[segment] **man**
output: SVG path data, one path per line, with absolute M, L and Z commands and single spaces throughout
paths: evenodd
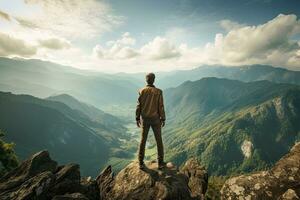
M 155 74 L 151 73 L 146 75 L 147 86 L 139 90 L 139 95 L 136 110 L 136 122 L 138 127 L 142 127 L 142 135 L 140 144 L 139 148 L 138 157 L 140 169 L 144 169 L 145 165 L 144 166 L 144 161 L 145 147 L 148 134 L 150 127 L 151 127 L 154 133 L 155 138 L 157 146 L 158 160 L 158 168 L 161 169 L 165 166 L 164 159 L 164 155 L 163 144 L 161 134 L 161 129 L 165 124 L 165 115 L 162 90 L 156 88 L 153 84 L 155 80 Z

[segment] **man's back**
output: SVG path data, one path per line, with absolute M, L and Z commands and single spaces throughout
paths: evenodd
M 147 86 L 141 89 L 140 88 L 139 95 L 137 109 L 137 116 L 141 116 L 145 120 L 150 119 L 148 120 L 155 119 L 159 119 L 163 121 L 165 120 L 165 115 L 163 101 L 163 97 L 162 90 L 161 90 L 157 88 L 153 85 L 147 85 Z

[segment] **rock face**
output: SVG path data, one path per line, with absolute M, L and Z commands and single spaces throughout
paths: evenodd
M 63 166 L 57 166 L 57 163 L 51 159 L 47 151 L 41 151 L 22 163 L 16 168 L 2 177 L 0 180 L 0 200 L 13 200 L 42 199 L 40 200 L 49 199 L 99 199 L 99 190 L 95 186 L 96 182 L 91 180 L 89 182 L 81 180 L 79 166 L 75 164 L 70 164 Z
M 292 148 L 290 152 L 279 160 L 271 170 L 267 171 L 258 172 L 251 175 L 244 175 L 228 179 L 225 183 L 221 191 L 222 199 L 240 200 L 244 199 L 248 200 L 265 199 L 263 200 L 274 199 L 280 199 L 284 200 L 290 199 L 292 200 L 299 199 L 300 193 L 300 141 Z
M 22 163 L 16 168 L 2 177 L 0 180 L 0 200 L 28 200 L 32 199 L 47 200 L 93 200 L 106 199 L 110 200 L 117 199 L 132 199 L 147 200 L 158 199 L 165 200 L 170 199 L 174 200 L 179 199 L 183 200 L 198 199 L 203 199 L 207 188 L 207 173 L 205 169 L 199 165 L 195 159 L 188 160 L 180 171 L 175 166 L 170 163 L 162 170 L 157 170 L 157 162 L 148 162 L 147 166 L 144 170 L 140 170 L 137 162 L 133 162 L 126 167 L 118 174 L 115 177 L 110 166 L 103 170 L 95 180 L 90 177 L 85 178 L 81 178 L 79 167 L 77 164 L 70 164 L 58 166 L 56 162 L 51 159 L 47 151 L 41 151 Z
M 199 164 L 196 159 L 191 158 L 193 159 L 188 160 L 180 171 L 188 177 L 189 179 L 188 185 L 191 191 L 191 196 L 194 197 L 199 197 L 199 196 L 203 199 L 204 199 L 204 195 L 206 192 L 208 185 L 208 176 L 207 172 L 203 166 L 199 165 Z
M 196 199 L 200 200 L 204 199 L 208 184 L 208 175 L 205 169 L 198 163 L 196 159 L 189 159 L 180 170 L 170 162 L 164 169 L 158 171 L 156 162 L 146 162 L 146 169 L 140 170 L 137 162 L 133 162 L 126 167 L 115 176 L 110 165 L 104 169 L 95 180 L 90 177 L 81 178 L 79 165 L 75 164 L 70 164 L 58 166 L 56 162 L 51 159 L 47 151 L 42 151 L 35 154 L 21 164 L 16 168 L 0 178 L 0 200 L 29 200 L 33 199 L 46 200 L 151 200 L 155 199 L 166 200 L 189 200 Z M 298 200 L 300 196 L 300 141 L 292 148 L 290 152 L 277 162 L 273 168 L 268 171 L 263 171 L 231 178 L 226 181 L 221 191 L 221 198 L 233 200 Z
M 174 165 L 169 162 L 163 170 L 157 170 L 157 162 L 147 162 L 145 170 L 140 170 L 137 161 L 130 164 L 114 177 L 110 167 L 106 168 L 97 179 L 99 185 L 101 198 L 110 200 L 117 199 L 140 199 L 138 200 L 167 199 L 173 200 L 180 199 L 184 200 L 195 199 L 203 199 L 207 186 L 207 172 L 194 160 L 189 160 L 186 164 L 180 171 Z

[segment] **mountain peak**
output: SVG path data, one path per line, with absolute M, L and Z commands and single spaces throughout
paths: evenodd
M 75 101 L 78 102 L 79 102 L 77 99 L 70 95 L 65 93 L 61 93 L 63 94 L 52 95 L 45 99 L 52 100 L 62 99 Z

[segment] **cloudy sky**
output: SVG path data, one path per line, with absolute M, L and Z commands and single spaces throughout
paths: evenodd
M 268 64 L 296 70 L 300 70 L 300 0 L 162 0 L 59 0 L 0 0 L 0 56 L 9 57 L 37 58 L 84 69 L 88 69 L 111 72 L 168 71 L 178 69 L 188 69 L 203 65 L 219 65 L 234 66 L 254 64 Z

